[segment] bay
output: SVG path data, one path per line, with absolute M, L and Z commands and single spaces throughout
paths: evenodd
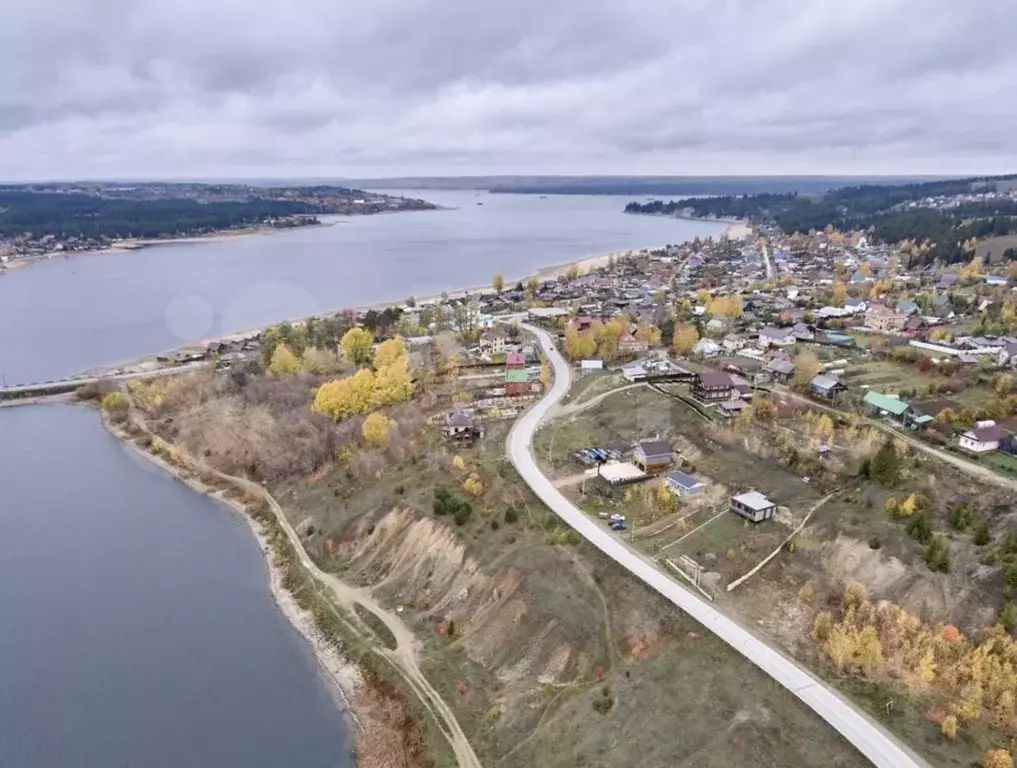
M 54 258 L 0 277 L 0 377 L 8 384 L 39 382 L 173 348 L 185 342 L 336 309 L 433 294 L 460 287 L 488 285 L 495 271 L 515 280 L 539 268 L 600 253 L 672 243 L 720 234 L 724 224 L 623 214 L 626 197 L 497 195 L 458 191 L 407 192 L 451 209 L 341 219 L 334 226 L 304 229 L 236 240 L 154 246 L 140 251 Z

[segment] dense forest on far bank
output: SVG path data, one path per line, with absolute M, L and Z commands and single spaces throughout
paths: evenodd
M 841 230 L 868 230 L 871 236 L 882 243 L 909 240 L 928 242 L 931 246 L 922 258 L 923 262 L 941 261 L 952 263 L 971 258 L 961 245 L 971 238 L 979 239 L 1017 232 L 1017 200 L 1009 195 L 1017 176 L 1008 176 L 959 179 L 895 185 L 863 185 L 839 188 L 819 195 L 792 193 L 688 198 L 668 201 L 630 202 L 625 209 L 629 213 L 680 215 L 707 218 L 735 218 L 776 225 L 786 233 L 820 230 L 832 225 Z
M 34 240 L 45 237 L 90 239 L 155 238 L 202 234 L 261 225 L 294 226 L 317 223 L 317 214 L 368 214 L 386 211 L 430 209 L 433 205 L 424 201 L 365 192 L 360 190 L 328 186 L 302 187 L 257 187 L 242 185 L 163 184 L 83 184 L 12 185 L 0 187 L 0 238 Z

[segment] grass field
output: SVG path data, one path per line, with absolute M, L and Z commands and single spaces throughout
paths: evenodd
M 986 239 L 978 242 L 976 246 L 975 255 L 981 258 L 987 263 L 999 263 L 1004 252 L 1010 248 L 1017 248 L 1017 235 L 1009 235 L 999 237 Z

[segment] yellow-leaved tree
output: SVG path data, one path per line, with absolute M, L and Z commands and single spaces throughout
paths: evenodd
M 597 342 L 593 334 L 588 332 L 582 333 L 574 329 L 568 329 L 565 335 L 565 353 L 572 361 L 586 359 L 595 354 L 597 346 Z
M 300 369 L 300 363 L 290 348 L 284 344 L 279 344 L 273 353 L 269 364 L 268 371 L 271 375 L 293 375 L 299 373 Z
M 502 273 L 498 272 L 499 273 L 495 273 L 492 279 L 492 286 L 493 290 L 497 293 L 502 293 L 504 286 L 504 279 Z
M 540 370 L 539 379 L 543 387 L 548 387 L 551 381 L 552 375 L 551 367 L 546 360 L 541 363 Z
M 367 364 L 371 359 L 371 351 L 374 339 L 370 331 L 360 327 L 351 329 L 345 333 L 340 342 L 344 355 L 348 361 L 358 365 Z
M 406 356 L 406 349 L 405 344 L 401 338 L 394 338 L 385 341 L 379 345 L 374 354 L 373 363 L 376 370 L 380 370 L 396 362 L 398 359 Z
M 353 376 L 327 382 L 318 388 L 312 408 L 316 412 L 321 413 L 338 421 L 370 411 L 375 406 L 375 375 L 370 369 L 362 369 Z
M 636 329 L 635 337 L 640 340 L 646 341 L 650 347 L 658 347 L 661 343 L 661 331 L 657 326 L 648 324 L 642 324 Z
M 686 356 L 690 354 L 699 340 L 699 334 L 697 329 L 694 325 L 684 324 L 680 324 L 675 327 L 672 344 L 672 347 L 675 353 L 681 355 Z
M 804 388 L 821 371 L 822 367 L 817 355 L 812 352 L 803 352 L 795 358 L 794 385 Z
M 378 405 L 387 405 L 406 401 L 412 396 L 413 388 L 412 378 L 409 369 L 409 360 L 405 355 L 396 359 L 389 365 L 379 368 L 374 378 L 374 402 Z
M 367 416 L 362 426 L 362 434 L 365 444 L 371 447 L 379 448 L 383 448 L 388 445 L 389 437 L 389 433 L 392 423 L 385 415 L 379 412 L 373 412 Z

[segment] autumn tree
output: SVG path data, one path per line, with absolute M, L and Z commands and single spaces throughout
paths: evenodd
M 661 332 L 659 328 L 653 325 L 647 324 L 642 324 L 636 329 L 635 337 L 640 340 L 646 341 L 649 347 L 658 347 L 661 343 Z
M 714 317 L 720 317 L 728 319 L 735 319 L 743 316 L 743 311 L 742 302 L 739 296 L 733 295 L 719 296 L 711 300 L 707 308 L 707 313 Z
M 527 298 L 532 300 L 535 296 L 539 288 L 539 284 L 536 278 L 529 278 L 526 283 L 525 290 Z
M 388 445 L 389 437 L 389 432 L 393 422 L 380 412 L 373 412 L 367 416 L 362 425 L 362 434 L 365 444 L 370 447 L 377 448 L 383 448 Z
M 566 331 L 565 338 L 564 349 L 567 357 L 574 361 L 579 360 L 588 359 L 596 353 L 597 345 L 596 339 L 591 332 L 580 332 L 571 328 Z
M 678 324 L 675 328 L 672 343 L 672 347 L 675 353 L 682 356 L 688 356 L 695 347 L 699 340 L 699 333 L 696 327 L 690 324 Z
M 831 292 L 831 305 L 838 307 L 843 307 L 847 296 L 845 283 L 838 281 L 833 284 Z
M 285 344 L 280 344 L 276 348 L 272 355 L 268 370 L 271 375 L 293 375 L 299 373 L 300 369 L 300 363 L 290 347 Z
M 541 363 L 539 375 L 539 379 L 542 385 L 545 389 L 549 386 L 552 378 L 552 370 L 550 365 L 546 360 Z
M 578 264 L 574 263 L 569 265 L 566 271 L 566 278 L 571 281 L 578 278 L 580 272 Z
M 999 749 L 990 749 L 985 754 L 981 764 L 982 768 L 1014 768 L 1012 756 L 1007 750 Z
M 812 380 L 823 369 L 817 355 L 813 352 L 803 352 L 797 356 L 795 360 L 794 379 L 795 386 L 801 388 L 805 388 Z
M 833 436 L 834 430 L 834 426 L 830 416 L 826 414 L 823 414 L 816 420 L 815 433 L 817 437 L 827 443 Z
M 348 361 L 358 365 L 367 364 L 371 359 L 371 352 L 374 339 L 372 333 L 366 329 L 357 327 L 351 329 L 344 334 L 340 342 L 344 355 Z
M 492 286 L 493 290 L 497 293 L 502 293 L 504 286 L 504 278 L 502 273 L 498 272 L 499 273 L 495 273 L 492 279 Z
M 404 341 L 400 338 L 394 338 L 382 342 L 374 353 L 373 364 L 377 371 L 392 364 L 398 359 L 406 356 L 406 349 Z

